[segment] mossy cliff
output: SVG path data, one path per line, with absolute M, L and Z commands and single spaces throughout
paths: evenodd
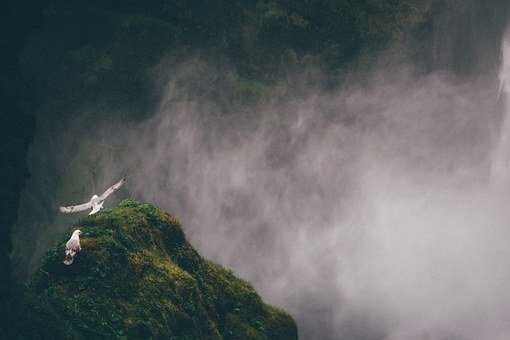
M 248 283 L 235 277 L 232 272 L 202 258 L 187 242 L 179 222 L 176 218 L 152 205 L 125 200 L 117 208 L 104 210 L 97 214 L 82 220 L 71 228 L 80 228 L 83 233 L 81 240 L 82 250 L 71 267 L 62 264 L 64 245 L 70 233 L 66 233 L 58 244 L 50 250 L 41 267 L 29 283 L 27 291 L 28 320 L 24 335 L 33 338 L 56 339 L 212 339 L 297 339 L 297 330 L 293 319 L 283 311 L 265 304 Z

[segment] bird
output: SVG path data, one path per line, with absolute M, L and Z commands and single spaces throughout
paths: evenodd
M 82 234 L 81 230 L 77 229 L 75 230 L 74 230 L 70 238 L 67 242 L 66 244 L 65 255 L 63 263 L 66 265 L 70 265 L 74 262 L 74 258 L 79 251 L 81 251 L 80 240 L 79 236 Z
M 90 209 L 92 209 L 88 215 L 93 215 L 99 211 L 103 208 L 103 204 L 106 198 L 116 191 L 126 182 L 126 178 L 122 178 L 121 180 L 110 187 L 101 195 L 93 195 L 89 201 L 89 202 L 77 205 L 72 206 L 60 207 L 60 211 L 63 213 L 71 213 L 83 211 Z

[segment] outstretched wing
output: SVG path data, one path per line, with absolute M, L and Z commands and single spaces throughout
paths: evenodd
M 60 211 L 63 213 L 72 213 L 87 210 L 91 208 L 92 206 L 91 202 L 88 202 L 83 204 L 77 205 L 64 207 L 60 207 Z
M 102 202 L 104 200 L 110 195 L 116 191 L 125 183 L 126 179 L 124 178 L 120 180 L 120 181 L 113 185 L 104 192 L 99 198 Z

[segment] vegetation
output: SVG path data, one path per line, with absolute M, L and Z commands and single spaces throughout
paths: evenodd
M 202 258 L 187 242 L 179 222 L 176 218 L 152 205 L 125 199 L 118 208 L 105 210 L 82 220 L 69 231 L 79 227 L 82 232 L 82 250 L 70 267 L 62 264 L 63 250 L 69 233 L 63 236 L 56 246 L 50 249 L 42 267 L 33 277 L 27 288 L 27 316 L 24 336 L 31 338 L 56 339 L 150 339 L 297 339 L 296 325 L 290 316 L 280 310 L 264 304 L 253 288 L 246 282 L 235 277 L 232 272 Z
M 49 80 L 62 91 L 62 81 L 73 87 L 65 90 L 67 100 L 78 90 L 80 98 L 89 93 L 96 94 L 115 86 L 125 101 L 133 97 L 126 94 L 136 93 L 144 88 L 145 72 L 165 54 L 188 59 L 192 55 L 207 55 L 208 62 L 231 66 L 242 81 L 271 83 L 300 68 L 314 66 L 329 72 L 340 72 L 362 54 L 369 59 L 390 44 L 403 40 L 406 33 L 427 22 L 431 1 L 403 0 L 328 1 L 320 0 L 307 1 L 249 0 L 235 2 L 223 0 L 207 1 L 155 0 L 148 2 L 92 1 L 70 6 L 68 1 L 53 0 L 43 14 L 43 28 L 36 40 L 29 43 L 22 61 L 26 75 L 38 78 L 38 83 L 46 88 Z M 60 41 L 48 47 L 40 41 Z

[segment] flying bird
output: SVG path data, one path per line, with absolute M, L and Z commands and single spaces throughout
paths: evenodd
M 89 214 L 90 215 L 95 214 L 103 208 L 103 204 L 106 198 L 116 191 L 125 183 L 126 179 L 124 178 L 118 182 L 107 189 L 103 194 L 99 196 L 95 195 L 92 196 L 89 202 L 77 205 L 64 207 L 60 207 L 60 211 L 63 213 L 71 213 L 83 211 L 90 209 L 92 209 Z
M 74 258 L 79 251 L 81 251 L 80 240 L 79 236 L 80 236 L 82 232 L 78 229 L 72 233 L 72 235 L 66 244 L 65 255 L 64 261 L 62 262 L 66 265 L 70 265 L 74 262 Z

